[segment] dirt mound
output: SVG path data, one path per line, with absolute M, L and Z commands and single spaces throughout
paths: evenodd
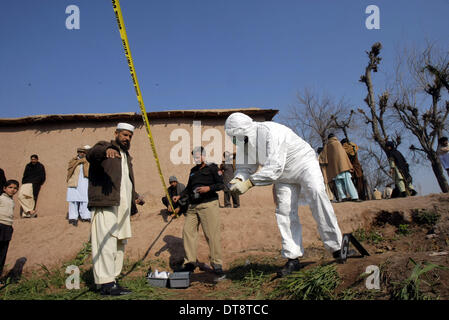
M 42 264 L 48 267 L 57 266 L 73 258 L 90 236 L 90 224 L 80 222 L 77 227 L 68 224 L 64 211 L 59 215 L 42 213 L 35 219 L 15 219 L 14 224 L 14 232 L 8 253 L 5 271 L 12 267 L 17 259 L 24 257 L 28 260 L 23 271 L 37 270 Z M 258 196 L 257 192 L 251 190 L 241 198 L 241 207 L 237 209 L 221 208 L 221 225 L 224 266 L 225 268 L 237 258 L 256 253 L 279 253 L 281 246 L 281 240 L 274 216 L 275 207 L 272 200 Z M 149 199 L 146 205 L 140 208 L 140 213 L 132 218 L 132 227 L 133 237 L 129 240 L 126 250 L 126 257 L 131 260 L 157 258 L 171 266 L 181 263 L 183 255 L 182 239 L 183 217 L 171 221 L 157 204 L 156 199 Z M 385 200 L 374 200 L 357 203 L 349 202 L 333 204 L 342 233 L 349 233 L 361 228 L 369 228 L 380 212 L 402 212 L 405 219 L 411 221 L 412 209 L 432 209 L 443 204 L 449 204 L 449 195 L 433 194 L 434 195 Z M 299 213 L 303 227 L 303 240 L 305 247 L 322 247 L 313 218 L 308 207 L 300 207 Z M 201 233 L 198 244 L 198 260 L 202 263 L 209 263 L 207 243 Z

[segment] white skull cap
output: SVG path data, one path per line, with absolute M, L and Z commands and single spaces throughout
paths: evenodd
M 135 127 L 127 123 L 118 123 L 117 128 L 115 129 L 120 130 L 127 130 L 131 132 L 134 132 Z

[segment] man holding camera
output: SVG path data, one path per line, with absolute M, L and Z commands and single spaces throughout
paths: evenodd
M 192 272 L 196 269 L 197 253 L 197 242 L 199 225 L 201 224 L 204 233 L 210 249 L 210 254 L 211 264 L 216 275 L 223 278 L 224 274 L 222 267 L 220 232 L 219 209 L 218 193 L 216 192 L 224 189 L 223 177 L 218 173 L 219 169 L 217 165 L 212 163 L 206 163 L 205 158 L 205 152 L 203 147 L 197 147 L 193 149 L 192 153 L 196 166 L 191 169 L 187 186 L 185 190 L 178 196 L 174 197 L 175 201 L 181 200 L 181 205 L 183 205 L 184 199 L 188 196 L 189 207 L 186 213 L 185 222 L 183 232 L 183 240 L 185 253 L 184 264 L 182 271 L 187 271 Z

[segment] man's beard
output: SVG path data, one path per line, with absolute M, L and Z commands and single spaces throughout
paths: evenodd
M 121 142 L 117 136 L 116 141 L 116 142 L 120 147 L 121 148 L 126 151 L 128 151 L 130 147 L 130 141 L 128 145 L 126 145 L 122 143 Z

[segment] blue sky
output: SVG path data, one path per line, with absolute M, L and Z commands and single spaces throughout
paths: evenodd
M 140 0 L 122 0 L 121 5 L 136 69 L 147 111 L 155 111 L 181 109 L 258 107 L 279 109 L 281 113 L 295 102 L 297 91 L 308 87 L 326 91 L 338 98 L 343 96 L 355 106 L 364 106 L 365 86 L 358 81 L 367 63 L 366 52 L 376 40 L 382 42 L 384 48 L 381 54 L 383 58 L 375 83 L 379 91 L 384 85 L 384 74 L 390 72 L 399 47 L 410 44 L 419 45 L 430 39 L 447 48 L 449 24 L 449 0 L 417 1 L 372 1 L 336 0 L 332 1 L 270 0 L 183 0 L 146 1 Z M 0 36 L 3 43 L 0 52 L 0 118 L 11 118 L 43 114 L 140 112 L 132 85 L 110 0 L 3 0 L 0 15 Z M 65 25 L 67 5 L 76 4 L 80 10 L 80 30 L 68 30 Z M 372 4 L 380 8 L 380 30 L 367 30 L 365 8 Z

